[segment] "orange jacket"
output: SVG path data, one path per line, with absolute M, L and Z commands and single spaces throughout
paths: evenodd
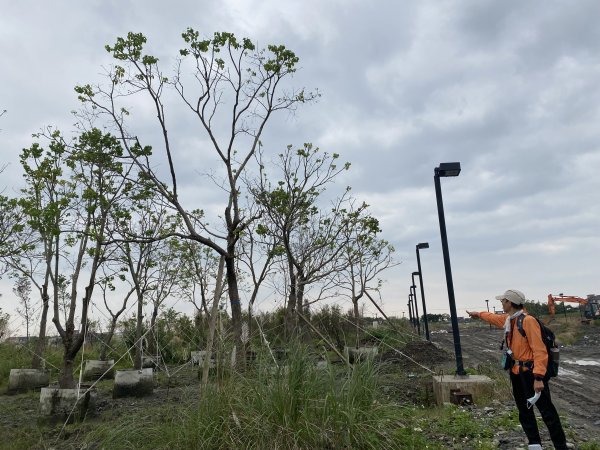
M 513 354 L 513 359 L 521 361 L 533 361 L 533 371 L 534 375 L 545 376 L 548 360 L 548 356 L 546 347 L 542 340 L 540 327 L 536 319 L 531 316 L 527 315 L 523 320 L 522 324 L 526 337 L 523 337 L 517 328 L 516 322 L 516 318 L 511 320 L 511 331 L 508 336 L 508 341 Z M 480 318 L 485 321 L 495 326 L 503 329 L 508 314 L 498 314 L 487 312 L 480 312 Z M 515 365 L 512 369 L 513 374 L 518 374 L 519 370 L 519 366 Z M 522 367 L 524 371 L 529 370 L 525 367 Z

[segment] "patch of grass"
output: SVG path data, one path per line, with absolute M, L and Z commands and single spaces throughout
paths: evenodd
M 491 424 L 492 428 L 513 429 L 521 425 L 520 424 L 518 414 L 518 410 L 516 407 L 510 409 L 504 413 L 499 416 L 492 419 Z
M 243 374 L 234 374 L 220 385 L 210 385 L 201 396 L 197 408 L 162 408 L 144 410 L 143 416 L 122 418 L 106 426 L 96 426 L 85 438 L 85 442 L 107 448 L 271 448 L 275 442 L 280 449 L 345 448 L 375 449 L 392 447 L 393 423 L 398 409 L 392 404 L 382 402 L 379 397 L 376 366 L 369 360 L 350 368 L 329 366 L 327 370 L 317 370 L 307 349 L 297 348 L 289 358 L 287 366 L 258 367 L 256 371 Z
M 471 410 L 458 407 L 454 405 L 448 405 L 441 408 L 430 409 L 426 408 L 403 408 L 401 426 L 394 434 L 395 442 L 398 446 L 393 448 L 412 448 L 416 449 L 427 448 L 435 449 L 462 448 L 468 443 L 468 447 L 483 450 L 496 448 L 497 444 L 494 440 L 494 427 L 488 423 L 487 419 L 478 418 L 472 414 Z

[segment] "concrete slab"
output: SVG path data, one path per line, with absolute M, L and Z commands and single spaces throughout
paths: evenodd
M 459 389 L 461 392 L 465 392 L 472 395 L 474 403 L 477 403 L 482 397 L 491 396 L 493 391 L 493 382 L 488 376 L 480 375 L 456 376 L 452 375 L 433 376 L 433 389 L 436 402 L 439 406 L 447 402 L 451 402 L 451 390 Z

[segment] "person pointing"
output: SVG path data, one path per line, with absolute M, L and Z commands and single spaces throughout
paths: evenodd
M 471 318 L 478 318 L 488 323 L 504 330 L 503 346 L 506 345 L 506 352 L 509 357 L 504 366 L 509 371 L 514 399 L 519 412 L 519 420 L 529 442 L 529 450 L 541 450 L 541 440 L 534 412 L 527 400 L 537 397 L 536 405 L 548 429 L 555 448 L 561 450 L 569 448 L 557 411 L 551 400 L 550 390 L 548 384 L 549 378 L 546 374 L 548 355 L 546 347 L 542 339 L 540 325 L 534 317 L 528 315 L 524 309 L 525 297 L 521 291 L 514 289 L 509 289 L 502 294 L 494 297 L 502 302 L 504 314 L 496 314 L 485 311 L 479 312 L 466 311 Z M 522 325 L 525 332 L 525 337 L 516 330 L 516 319 L 522 314 L 526 316 L 522 320 Z

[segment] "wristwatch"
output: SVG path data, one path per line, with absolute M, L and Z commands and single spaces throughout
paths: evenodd
M 537 381 L 543 381 L 544 377 L 539 375 L 534 375 L 534 380 Z

